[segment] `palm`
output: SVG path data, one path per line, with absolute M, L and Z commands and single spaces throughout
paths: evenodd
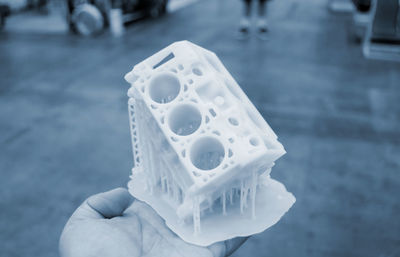
M 188 256 L 201 257 L 225 256 L 240 245 L 245 239 L 237 239 L 226 242 L 220 242 L 207 247 L 200 247 L 185 242 L 176 235 L 167 227 L 162 219 L 151 207 L 144 203 L 135 200 L 130 206 L 125 203 L 122 205 L 114 202 L 110 202 L 105 196 L 99 201 L 94 201 L 94 204 L 89 204 L 91 199 L 87 201 L 74 213 L 64 229 L 60 242 L 60 251 L 62 257 L 99 256 L 142 257 L 163 256 L 184 257 Z M 115 212 L 116 209 L 120 211 Z

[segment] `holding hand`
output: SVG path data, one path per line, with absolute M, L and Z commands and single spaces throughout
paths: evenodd
M 166 226 L 164 220 L 148 205 L 137 200 L 134 200 L 127 190 L 122 188 L 118 188 L 107 192 L 94 195 L 87 199 L 73 214 L 65 226 L 60 239 L 60 253 L 61 257 L 153 257 L 221 257 L 228 256 L 236 250 L 248 238 L 237 238 L 213 244 L 207 247 L 203 247 L 197 246 L 187 243 L 181 239 Z

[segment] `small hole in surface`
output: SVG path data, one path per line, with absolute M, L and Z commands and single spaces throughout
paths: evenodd
M 193 68 L 192 71 L 195 75 L 200 76 L 204 75 L 203 74 L 202 72 L 199 68 L 195 67 L 197 68 Z
M 210 110 L 209 108 L 209 111 L 214 118 L 216 116 L 216 114 L 215 110 L 211 108 Z
M 219 137 L 221 135 L 219 131 L 215 130 L 211 133 L 218 135 Z
M 157 76 L 152 79 L 149 85 L 149 94 L 152 100 L 158 103 L 166 103 L 170 102 L 175 99 L 178 95 L 180 90 L 180 83 L 178 79 L 175 75 L 166 73 L 165 74 L 161 74 Z
M 222 143 L 218 140 L 212 137 L 204 137 L 197 140 L 193 145 L 190 152 L 190 158 L 194 166 L 202 170 L 212 170 L 220 165 L 225 156 L 225 151 Z
M 228 120 L 230 123 L 231 124 L 234 126 L 238 126 L 239 124 L 238 120 L 236 118 L 230 117 Z
M 178 135 L 185 136 L 189 135 L 195 132 L 200 126 L 202 121 L 202 117 L 200 111 L 195 107 L 191 105 L 187 104 L 181 104 L 172 110 L 171 114 L 170 114 L 168 123 L 171 129 L 174 133 Z
M 258 146 L 259 144 L 259 140 L 257 138 L 253 137 L 251 139 L 250 137 L 250 141 L 249 139 L 250 144 L 254 146 Z

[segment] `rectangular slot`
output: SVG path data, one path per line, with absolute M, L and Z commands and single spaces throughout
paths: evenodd
M 159 67 L 169 61 L 175 57 L 175 56 L 172 52 L 164 58 L 159 62 L 153 66 L 153 69 L 155 69 Z

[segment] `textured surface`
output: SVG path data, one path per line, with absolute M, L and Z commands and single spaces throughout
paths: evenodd
M 132 166 L 126 103 L 127 84 L 122 80 L 127 68 L 174 41 L 188 39 L 216 52 L 253 102 L 275 130 L 288 152 L 274 169 L 271 176 L 282 181 L 298 200 L 291 210 L 278 224 L 262 234 L 253 237 L 233 256 L 333 256 L 394 257 L 400 254 L 399 198 L 400 192 L 400 104 L 400 64 L 363 60 L 360 48 L 349 40 L 346 29 L 351 21 L 344 16 L 334 16 L 326 10 L 326 0 L 272 1 L 270 13 L 271 41 L 264 42 L 254 39 L 242 42 L 235 41 L 233 35 L 240 11 L 240 1 L 218 1 L 206 0 L 181 10 L 161 20 L 144 22 L 128 28 L 126 36 L 123 40 L 114 40 L 103 37 L 95 39 L 79 39 L 68 36 L 41 36 L 11 33 L 0 34 L 0 218 L 0 256 L 33 256 L 52 257 L 57 255 L 57 243 L 62 227 L 73 210 L 89 195 L 126 184 Z

